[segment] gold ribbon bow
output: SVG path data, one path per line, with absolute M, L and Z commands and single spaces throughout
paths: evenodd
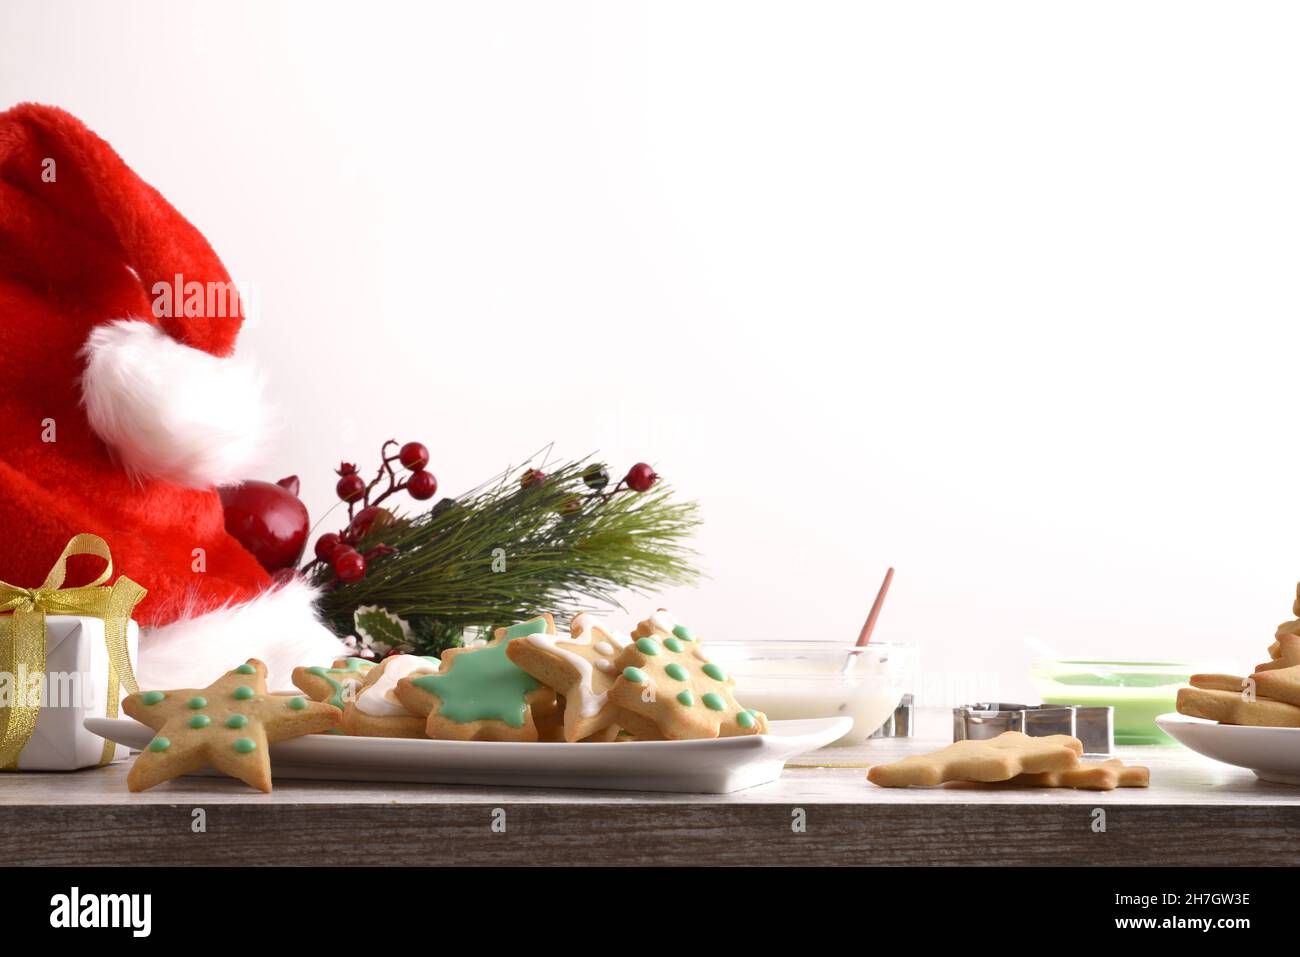
M 78 534 L 71 539 L 39 588 L 22 588 L 0 581 L 0 675 L 11 675 L 11 699 L 7 707 L 0 701 L 0 770 L 16 770 L 18 758 L 34 730 L 41 705 L 41 696 L 18 684 L 22 673 L 40 689 L 46 686 L 46 646 L 45 619 L 47 615 L 71 615 L 99 617 L 104 621 L 109 663 L 106 717 L 117 717 L 121 686 L 132 692 L 138 691 L 127 644 L 127 628 L 133 609 L 147 591 L 124 576 L 105 586 L 114 569 L 108 544 L 96 534 Z M 100 556 L 107 565 L 94 582 L 86 586 L 63 588 L 67 560 L 74 555 Z M 114 744 L 105 740 L 101 763 L 112 761 Z

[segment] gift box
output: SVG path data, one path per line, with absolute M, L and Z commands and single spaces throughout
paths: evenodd
M 84 729 L 86 717 L 117 717 L 122 696 L 138 690 L 131 665 L 138 644 L 138 627 L 129 615 L 146 592 L 124 575 L 108 586 L 113 569 L 107 544 L 96 535 L 74 536 L 39 589 L 0 583 L 0 629 L 0 771 L 68 770 L 105 764 L 125 757 L 125 750 Z M 72 555 L 94 555 L 105 559 L 105 570 L 90 585 L 63 587 L 67 560 Z
M 21 771 L 77 769 L 125 759 L 128 749 L 113 746 L 83 727 L 85 717 L 118 716 L 117 706 L 128 690 L 118 681 L 113 707 L 109 707 L 110 662 L 103 619 L 87 616 L 46 616 L 45 621 L 46 671 L 40 687 L 41 701 L 34 728 L 18 757 L 15 770 Z M 138 640 L 138 626 L 132 620 L 127 626 L 125 637 L 127 652 L 134 661 Z M 28 676 L 26 689 L 30 694 L 38 682 Z

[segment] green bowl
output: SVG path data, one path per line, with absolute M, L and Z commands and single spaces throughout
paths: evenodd
M 1158 715 L 1174 711 L 1177 691 L 1198 668 L 1185 662 L 1140 662 L 1060 659 L 1035 661 L 1030 675 L 1044 703 L 1114 707 L 1114 736 L 1117 744 L 1175 744 L 1173 740 L 1156 726 L 1155 719 Z

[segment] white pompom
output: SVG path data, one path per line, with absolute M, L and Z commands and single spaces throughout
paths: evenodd
M 208 488 L 245 479 L 256 461 L 269 426 L 260 377 L 249 365 L 232 358 L 221 358 L 179 343 L 154 325 L 140 320 L 124 319 L 99 325 L 92 331 L 83 350 L 87 368 L 82 380 L 83 400 L 91 426 L 132 475 L 154 477 L 192 488 Z

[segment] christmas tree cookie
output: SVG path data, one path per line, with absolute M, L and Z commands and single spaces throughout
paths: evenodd
M 534 706 L 544 709 L 555 707 L 555 692 L 522 670 L 507 657 L 507 646 L 511 640 L 535 633 L 554 634 L 554 623 L 549 614 L 506 628 L 497 629 L 493 641 L 481 646 L 451 649 L 443 654 L 438 674 L 406 677 L 398 682 L 394 692 L 397 700 L 411 712 L 426 716 L 425 732 L 428 738 L 462 740 L 538 741 L 539 733 L 533 713 Z
M 637 638 L 613 662 L 619 674 L 609 693 L 609 700 L 627 713 L 621 721 L 640 738 L 635 724 L 638 719 L 652 721 L 665 739 L 711 738 L 766 733 L 766 715 L 738 704 L 733 693 L 734 682 L 721 667 L 708 661 L 689 629 L 676 624 L 662 609 L 636 629 Z
M 157 732 L 128 772 L 128 787 L 133 793 L 209 765 L 267 793 L 272 790 L 268 743 L 326 730 L 338 724 L 342 713 L 335 707 L 299 696 L 267 694 L 265 664 L 251 658 L 205 688 L 136 692 L 123 701 L 124 712 Z

